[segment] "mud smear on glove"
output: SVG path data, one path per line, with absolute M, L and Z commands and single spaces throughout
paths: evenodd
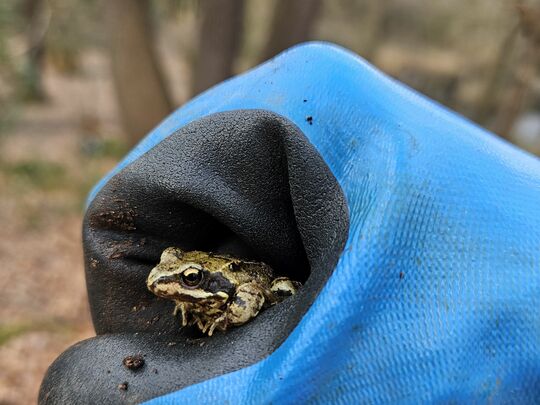
M 139 402 L 250 365 L 272 353 L 288 336 L 312 303 L 334 268 L 346 241 L 348 230 L 348 212 L 342 191 L 321 157 L 296 126 L 280 116 L 267 111 L 246 110 L 214 114 L 188 125 L 170 136 L 112 178 L 97 195 L 87 210 L 83 230 L 87 282 L 91 311 L 98 336 L 68 350 L 51 367 L 42 387 L 42 392 L 49 392 L 49 400 L 68 401 L 76 394 L 59 388 L 61 379 L 87 381 L 75 399 L 92 402 Z M 171 246 L 192 250 L 220 252 L 268 263 L 279 274 L 305 283 L 296 295 L 260 314 L 248 324 L 207 338 L 204 345 L 192 345 L 185 339 L 194 335 L 187 329 L 181 329 L 179 320 L 172 316 L 173 305 L 168 301 L 159 299 L 146 290 L 146 277 L 164 249 Z M 128 395 L 114 397 L 117 380 L 128 378 L 121 360 L 132 352 L 145 352 L 145 362 L 160 373 L 138 373 L 136 381 L 129 381 Z M 97 370 L 89 371 L 87 360 L 90 355 L 95 368 L 113 371 L 105 381 L 95 377 Z M 172 340 L 179 343 L 173 346 L 166 344 Z

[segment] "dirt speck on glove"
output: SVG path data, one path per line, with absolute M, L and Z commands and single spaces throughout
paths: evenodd
M 134 371 L 139 369 L 143 367 L 145 362 L 143 356 L 139 355 L 131 355 L 133 356 L 128 356 L 123 359 L 123 365 L 127 368 Z

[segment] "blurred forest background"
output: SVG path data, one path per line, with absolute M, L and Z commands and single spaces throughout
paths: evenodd
M 296 43 L 311 39 L 332 41 L 353 50 L 385 72 L 535 154 L 540 154 L 540 1 L 447 0 L 438 2 L 423 0 L 65 0 L 0 0 L 0 362 L 0 405 L 36 402 L 38 387 L 47 366 L 68 346 L 93 334 L 87 306 L 80 235 L 84 199 L 91 186 L 121 158 L 125 152 L 166 115 L 198 93 L 232 75 L 245 71 Z

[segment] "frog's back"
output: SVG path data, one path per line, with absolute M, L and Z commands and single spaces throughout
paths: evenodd
M 268 265 L 262 262 L 238 261 L 239 265 L 241 266 L 242 272 L 248 275 L 251 280 L 257 280 L 258 283 L 265 286 L 265 287 L 269 287 L 271 283 L 274 278 L 274 273 L 272 268 Z
M 262 262 L 251 261 L 242 259 L 225 254 L 216 254 L 196 251 L 187 252 L 183 259 L 186 261 L 192 261 L 200 263 L 203 267 L 211 271 L 220 271 L 226 273 L 230 273 L 240 283 L 255 281 L 264 286 L 269 287 L 274 277 L 273 269 L 268 265 Z

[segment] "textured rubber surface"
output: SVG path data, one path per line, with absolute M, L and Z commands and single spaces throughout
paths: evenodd
M 128 164 L 176 129 L 200 117 L 218 111 L 251 108 L 273 110 L 297 124 L 326 161 L 345 193 L 349 205 L 351 222 L 347 246 L 336 269 L 315 302 L 285 342 L 265 360 L 245 368 L 155 399 L 148 404 L 217 403 L 487 403 L 539 403 L 540 391 L 540 162 L 532 157 L 379 73 L 354 55 L 328 44 L 312 44 L 298 47 L 245 74 L 207 91 L 167 119 L 129 155 L 122 165 Z
M 86 275 L 91 312 L 98 336 L 73 347 L 61 355 L 50 368 L 42 386 L 41 403 L 137 403 L 250 365 L 268 356 L 285 340 L 312 303 L 335 267 L 348 235 L 348 213 L 343 193 L 327 166 L 297 127 L 277 115 L 266 111 L 241 110 L 210 115 L 183 127 L 115 175 L 99 192 L 87 209 L 83 229 Z M 172 317 L 173 303 L 156 297 L 146 289 L 146 278 L 164 249 L 171 246 L 232 254 L 266 262 L 279 274 L 305 283 L 298 293 L 281 303 L 266 310 L 246 325 L 204 338 L 192 328 L 181 328 L 179 318 Z M 122 366 L 123 357 L 143 353 L 146 366 L 135 374 Z M 129 390 L 118 390 L 117 385 L 125 380 Z
M 178 319 L 163 314 L 169 312 L 172 304 L 166 300 L 159 300 L 147 290 L 145 281 L 151 267 L 158 262 L 161 253 L 166 247 L 177 246 L 187 250 L 200 250 L 226 253 L 266 262 L 280 273 L 303 282 L 309 277 L 309 261 L 317 267 L 316 274 L 325 269 L 309 299 L 309 305 L 335 265 L 346 240 L 348 219 L 344 197 L 335 179 L 321 158 L 294 125 L 269 112 L 248 110 L 215 114 L 196 121 L 174 133 L 112 178 L 100 191 L 87 209 L 83 229 L 87 284 L 93 320 L 98 334 L 106 333 L 178 330 Z M 278 334 L 286 336 L 291 328 L 286 328 Z M 286 320 L 278 309 L 275 317 Z M 261 334 L 270 329 L 263 325 Z
M 207 113 L 238 108 L 262 108 L 274 111 L 297 123 L 323 157 L 345 191 L 352 217 L 348 244 L 336 270 L 304 318 L 282 346 L 267 359 L 252 366 L 152 401 L 151 405 L 179 403 L 329 403 L 423 403 L 427 402 L 496 403 L 540 403 L 540 161 L 382 75 L 354 55 L 327 44 L 313 44 L 293 49 L 258 68 L 206 92 L 171 117 L 133 153 L 139 153 L 169 128 Z

